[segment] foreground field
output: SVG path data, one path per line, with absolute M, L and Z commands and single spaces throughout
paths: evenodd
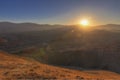
M 63 68 L 52 66 L 51 66 L 37 62 L 37 61 L 27 59 L 12 55 L 2 52 L 0 52 L 0 79 L 5 80 L 12 80 L 10 79 L 14 80 L 23 79 L 23 80 L 28 79 L 70 79 L 89 80 L 93 79 L 98 80 L 110 80 L 108 79 L 114 80 L 118 80 L 120 79 L 120 75 L 116 73 L 107 71 L 80 71 L 69 69 Z

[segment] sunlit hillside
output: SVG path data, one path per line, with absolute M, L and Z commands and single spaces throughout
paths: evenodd
M 8 80 L 15 79 L 13 80 L 24 79 L 82 79 L 84 80 L 93 79 L 97 80 L 96 79 L 104 80 L 109 79 L 116 80 L 120 79 L 120 75 L 113 72 L 103 71 L 81 71 L 68 69 L 52 66 L 40 63 L 30 59 L 25 59 L 25 58 L 12 55 L 9 54 L 4 52 L 0 52 L 0 57 L 1 55 L 0 62 L 0 79 Z

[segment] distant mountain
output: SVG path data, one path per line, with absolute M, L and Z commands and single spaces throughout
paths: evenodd
M 18 23 L 4 22 L 0 22 L 0 33 L 10 33 L 19 32 L 32 31 L 36 31 L 49 30 L 53 29 L 62 28 L 65 26 L 61 25 L 53 25 L 43 24 L 29 23 Z
M 120 25 L 118 24 L 109 24 L 105 25 L 101 25 L 104 27 L 120 27 Z
M 73 25 L 68 25 L 70 26 L 62 25 L 55 25 L 43 24 L 29 23 L 19 23 L 5 22 L 0 22 L 0 33 L 12 33 L 21 32 L 32 31 L 36 31 L 49 30 L 63 28 L 69 28 L 73 27 L 72 28 L 77 26 Z M 112 24 L 108 24 L 106 25 L 102 25 L 93 27 L 93 29 L 102 29 L 111 30 L 120 31 L 120 25 Z
M 99 29 L 103 29 L 101 30 L 105 29 L 103 30 L 115 31 L 120 32 L 120 25 L 116 24 L 106 24 L 108 25 L 102 25 L 96 26 L 93 28 Z

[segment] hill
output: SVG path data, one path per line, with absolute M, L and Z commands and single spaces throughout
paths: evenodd
M 0 49 L 6 51 L 10 53 L 22 50 L 22 49 L 30 47 L 35 47 L 33 46 L 38 47 L 40 47 L 38 48 L 42 47 L 47 44 L 53 40 L 58 36 L 60 36 L 64 34 L 68 31 L 69 31 L 69 28 L 60 28 L 56 29 L 49 30 L 37 31 L 29 31 L 21 32 L 17 33 L 19 32 L 13 33 L 0 33 L 0 41 L 4 43 L 0 44 Z M 3 42 L 3 39 L 7 41 L 5 42 Z
M 105 29 L 103 30 L 113 31 L 120 32 L 120 25 L 118 24 L 106 24 L 108 25 L 104 25 L 94 26 L 94 28 L 99 29 L 103 29 L 101 30 Z
M 63 25 L 53 25 L 43 24 L 29 23 L 19 23 L 5 22 L 0 22 L 0 33 L 17 33 L 29 31 L 37 31 L 50 30 L 55 29 L 62 28 L 65 26 Z
M 0 79 L 8 80 L 12 79 L 16 80 L 21 79 L 81 79 L 85 80 L 90 79 L 97 79 L 102 80 L 111 79 L 116 80 L 120 79 L 120 75 L 116 73 L 105 71 L 80 71 L 69 69 L 58 67 L 48 65 L 37 62 L 33 60 L 22 58 L 24 57 L 19 57 L 14 55 L 10 55 L 10 54 L 4 52 L 0 52 Z
M 102 29 L 104 30 L 99 30 L 81 31 L 78 30 L 70 31 L 62 36 L 60 38 L 60 36 L 55 40 L 48 45 L 47 48 L 49 54 L 47 54 L 49 60 L 47 61 L 51 63 L 50 64 L 62 65 L 67 66 L 77 66 L 90 69 L 103 69 L 118 72 L 120 73 L 120 60 L 119 62 L 120 56 L 120 33 L 115 31 L 109 31 Z

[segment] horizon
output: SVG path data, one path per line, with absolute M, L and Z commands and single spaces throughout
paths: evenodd
M 10 0 L 11 1 L 5 0 L 1 0 L 0 3 L 0 12 L 1 10 L 0 17 L 0 21 L 5 21 L 19 23 L 23 23 L 30 22 L 40 24 L 52 24 L 52 25 L 56 24 L 69 25 L 73 25 L 77 24 L 78 21 L 84 18 L 86 18 L 90 20 L 92 26 L 107 24 L 111 23 L 112 24 L 120 24 L 119 14 L 120 12 L 119 7 L 120 9 L 120 4 L 119 6 L 120 1 L 116 0 L 90 0 L 92 1 L 86 0 L 50 0 L 30 0 Z
M 75 24 L 49 24 L 45 23 L 47 24 L 43 23 L 31 22 L 14 22 L 10 21 L 12 22 L 8 21 L 0 21 L 0 23 L 6 23 L 19 24 L 31 24 L 44 25 L 63 25 L 67 26 L 65 25 L 69 26 L 73 26 L 71 25 L 76 26 L 81 26 L 83 25 Z M 120 25 L 120 24 L 106 23 L 108 24 L 103 24 L 93 25 L 91 26 L 96 26 L 109 25 Z

